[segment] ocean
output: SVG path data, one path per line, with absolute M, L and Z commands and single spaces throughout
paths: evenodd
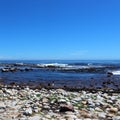
M 42 84 L 43 85 L 53 85 L 56 87 L 65 87 L 86 88 L 105 88 L 120 89 L 120 60 L 1 60 L 0 63 L 0 83 L 5 84 L 9 84 L 13 83 L 31 85 L 38 85 Z

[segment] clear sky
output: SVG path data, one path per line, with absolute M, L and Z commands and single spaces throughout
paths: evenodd
M 0 59 L 120 59 L 120 4 L 120 0 L 0 0 Z

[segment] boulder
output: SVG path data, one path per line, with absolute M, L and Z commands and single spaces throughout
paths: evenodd
M 60 105 L 60 112 L 63 112 L 70 111 L 74 112 L 74 107 L 70 104 L 64 104 Z

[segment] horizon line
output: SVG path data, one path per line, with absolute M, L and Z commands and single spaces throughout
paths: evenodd
M 9 61 L 14 60 L 28 61 L 27 60 L 29 61 L 34 60 L 32 61 L 37 60 L 37 61 L 42 60 L 46 60 L 44 61 L 49 60 L 62 60 L 60 61 L 65 60 L 74 60 L 72 61 L 76 60 L 80 61 L 78 60 L 84 60 L 82 61 L 86 60 L 84 61 L 89 60 L 94 60 L 92 61 L 97 60 L 120 60 L 120 59 L 0 59 L 0 61 L 4 61 L 11 60 Z

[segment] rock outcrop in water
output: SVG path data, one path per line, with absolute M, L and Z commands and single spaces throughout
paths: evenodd
M 25 71 L 32 71 L 34 69 L 30 68 L 22 68 L 12 67 L 6 68 L 7 67 L 3 68 L 2 67 L 1 72 L 13 72 L 22 71 L 20 72 Z

